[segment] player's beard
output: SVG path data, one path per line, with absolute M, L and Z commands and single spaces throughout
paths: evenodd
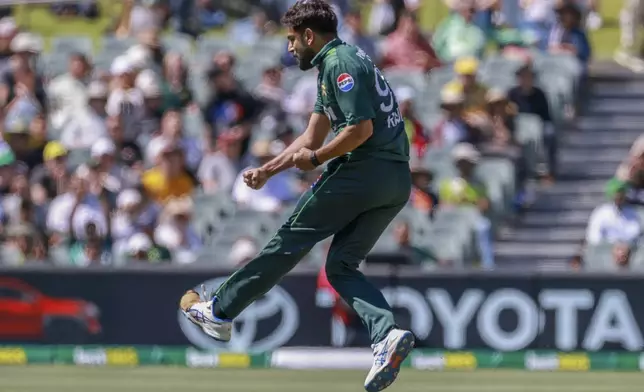
M 312 61 L 316 54 L 311 47 L 305 47 L 301 53 L 296 56 L 298 63 L 299 68 L 304 71 L 311 69 L 313 66 Z

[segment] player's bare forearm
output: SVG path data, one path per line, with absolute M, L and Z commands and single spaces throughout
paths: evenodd
M 288 169 L 294 166 L 293 159 L 293 155 L 298 152 L 303 148 L 314 150 L 321 147 L 330 129 L 330 123 L 327 117 L 318 113 L 313 113 L 305 132 L 301 135 L 278 156 L 264 165 L 263 169 L 271 176 Z
M 315 151 L 317 157 L 320 162 L 325 162 L 332 159 L 346 154 L 354 150 L 370 138 L 373 133 L 373 125 L 371 120 L 365 120 L 357 124 L 345 127 L 331 142 Z

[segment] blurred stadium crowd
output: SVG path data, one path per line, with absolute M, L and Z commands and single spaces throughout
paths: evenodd
M 2 237 L 1 263 L 9 265 L 50 262 L 61 265 L 118 265 L 147 262 L 201 263 L 234 266 L 251 259 L 288 215 L 299 195 L 313 183 L 319 174 L 288 171 L 274 177 L 258 192 L 245 187 L 239 176 L 242 169 L 274 158 L 304 129 L 316 98 L 316 71 L 301 72 L 286 50 L 286 41 L 280 33 L 279 16 L 293 2 L 288 0 L 259 2 L 242 18 L 233 17 L 209 1 L 127 0 L 117 25 L 98 42 L 83 36 L 42 37 L 20 28 L 10 15 L 0 20 L 0 98 L 3 140 L 0 149 L 0 173 Z M 362 48 L 381 66 L 399 100 L 411 144 L 414 187 L 409 204 L 373 251 L 403 253 L 418 265 L 449 267 L 473 264 L 494 268 L 494 235 L 517 215 L 530 207 L 534 185 L 557 180 L 557 135 L 560 127 L 575 121 L 578 100 L 592 51 L 585 30 L 602 24 L 593 1 L 522 1 L 517 8 L 521 23 L 508 23 L 517 16 L 502 13 L 499 0 L 445 0 L 451 11 L 431 34 L 419 26 L 417 12 L 423 1 L 379 0 L 367 7 L 341 0 L 331 0 L 340 18 L 340 38 Z M 95 17 L 99 10 L 92 1 L 53 5 L 52 11 L 68 17 Z M 611 189 L 623 190 L 625 181 L 641 178 L 641 142 Z M 306 258 L 309 263 L 322 263 L 327 245 L 322 243 Z M 621 232 L 640 233 L 613 217 Z

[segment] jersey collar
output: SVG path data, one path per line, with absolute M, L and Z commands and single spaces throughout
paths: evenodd
M 318 65 L 322 64 L 323 60 L 330 50 L 342 44 L 342 40 L 339 38 L 334 38 L 334 39 L 328 42 L 314 57 L 311 62 L 311 64 L 315 66 L 320 66 Z

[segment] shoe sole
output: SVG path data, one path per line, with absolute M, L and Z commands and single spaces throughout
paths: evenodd
M 397 378 L 401 365 L 413 349 L 415 344 L 415 339 L 412 333 L 408 331 L 401 336 L 395 348 L 387 361 L 387 363 L 373 378 L 365 387 L 367 392 L 377 392 L 383 390 L 391 385 Z
M 192 323 L 198 327 L 206 334 L 210 337 L 217 341 L 221 342 L 226 343 L 230 341 L 230 339 L 226 340 L 222 339 L 217 336 L 214 335 L 199 322 L 192 317 L 189 313 L 183 310 L 181 310 L 181 311 L 186 318 Z

